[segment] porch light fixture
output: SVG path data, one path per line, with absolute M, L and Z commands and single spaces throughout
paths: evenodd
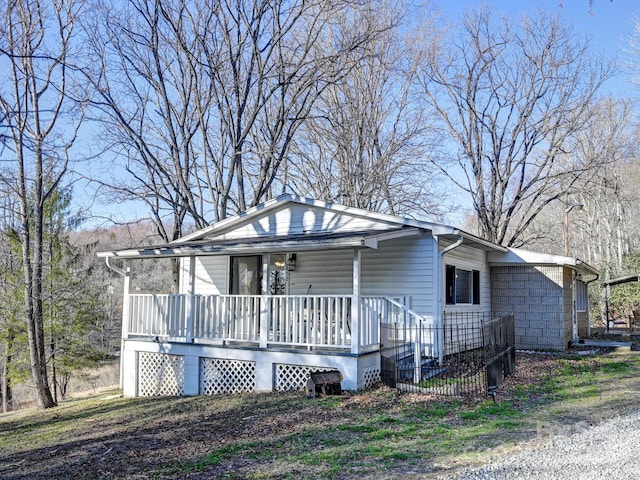
M 287 270 L 290 271 L 295 271 L 296 267 L 297 255 L 296 253 L 292 253 L 288 255 L 287 260 Z

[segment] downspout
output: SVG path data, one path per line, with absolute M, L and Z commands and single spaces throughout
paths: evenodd
M 112 257 L 107 256 L 106 258 L 105 256 L 105 261 L 106 265 L 109 269 L 122 276 L 126 276 L 126 272 L 122 269 L 113 265 L 110 264 L 110 258 Z
M 585 283 L 586 292 L 587 298 L 587 304 L 586 308 L 587 316 L 587 335 L 589 338 L 591 334 L 590 330 L 590 326 L 589 305 L 589 284 L 598 280 L 599 278 L 599 273 L 596 273 L 594 278 Z
M 437 298 L 436 327 L 438 338 L 437 342 L 438 360 L 440 364 L 442 364 L 444 355 L 444 312 L 442 294 L 443 281 L 442 274 L 443 258 L 445 254 L 460 246 L 463 242 L 463 237 L 460 235 L 457 241 L 442 250 L 438 251 L 438 260 L 436 266 L 436 296 Z M 438 236 L 434 235 L 436 242 L 436 248 L 439 243 Z
M 131 270 L 129 260 L 127 260 L 127 268 L 123 269 L 110 263 L 110 256 L 105 256 L 105 262 L 108 268 L 123 277 L 124 281 L 123 311 L 122 322 L 121 340 L 120 359 L 120 365 L 119 386 L 121 390 L 124 390 L 124 343 L 125 343 L 128 314 L 128 307 L 125 305 L 129 300 L 128 296 L 129 292 L 129 282 Z

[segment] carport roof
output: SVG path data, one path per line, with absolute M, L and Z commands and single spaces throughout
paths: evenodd
M 507 252 L 492 252 L 487 254 L 487 259 L 491 265 L 497 266 L 500 265 L 520 265 L 524 264 L 533 265 L 548 265 L 565 266 L 574 270 L 583 275 L 599 275 L 598 271 L 593 267 L 587 263 L 577 258 L 543 253 L 514 248 L 509 248 Z
M 604 287 L 609 286 L 613 286 L 633 282 L 640 282 L 640 274 L 633 274 L 606 281 L 601 284 Z

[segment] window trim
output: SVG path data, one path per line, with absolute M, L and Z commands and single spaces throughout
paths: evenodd
M 474 269 L 461 268 L 454 265 L 445 264 L 445 305 L 481 305 L 481 279 L 480 270 Z M 457 302 L 456 300 L 457 293 L 456 284 L 457 272 L 458 270 L 468 272 L 471 283 L 469 290 L 470 302 Z
M 262 265 L 264 260 L 262 255 L 231 255 L 229 258 L 229 294 L 234 295 L 239 295 L 239 293 L 235 292 L 235 283 L 239 287 L 239 279 L 234 277 L 237 275 L 234 268 L 234 261 L 237 259 L 250 259 L 248 258 L 256 259 L 257 267 L 255 273 L 256 273 L 255 284 L 253 287 L 255 293 L 250 293 L 247 295 L 261 295 L 262 287 L 262 280 L 263 270 Z

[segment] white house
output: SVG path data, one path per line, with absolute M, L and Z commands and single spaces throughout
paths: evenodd
M 339 369 L 343 376 L 343 388 L 356 391 L 380 381 L 381 352 L 386 339 L 381 338 L 381 325 L 390 324 L 442 326 L 448 317 L 458 321 L 499 312 L 516 312 L 516 338 L 524 347 L 533 335 L 536 345 L 566 346 L 566 324 L 574 337 L 574 323 L 586 292 L 585 281 L 598 273 L 580 260 L 506 249 L 449 226 L 397 217 L 289 195 L 284 195 L 166 245 L 100 253 L 110 266 L 124 276 L 122 355 L 122 386 L 125 395 L 190 395 L 228 392 L 286 390 L 303 386 L 311 370 Z M 135 294 L 130 291 L 130 280 L 135 261 L 160 257 L 181 259 L 180 293 L 167 295 Z M 419 340 L 419 354 L 441 359 L 449 353 L 437 335 Z M 546 311 L 545 301 L 532 301 L 531 288 L 538 292 L 537 299 L 550 294 L 557 309 Z M 544 339 L 552 334 L 553 343 Z

